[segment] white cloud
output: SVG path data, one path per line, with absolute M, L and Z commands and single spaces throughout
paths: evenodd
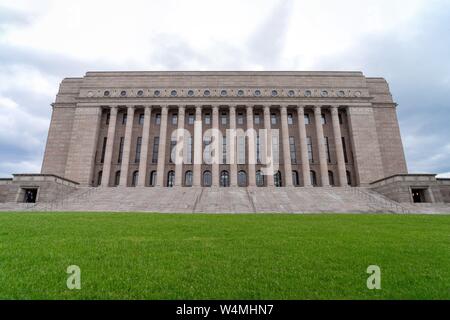
M 450 179 L 450 172 L 446 172 L 448 173 L 442 173 L 437 175 L 437 178 L 446 178 Z

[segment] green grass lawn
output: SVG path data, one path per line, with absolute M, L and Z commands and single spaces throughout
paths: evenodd
M 196 215 L 113 213 L 0 213 L 0 299 L 450 299 L 450 216 L 396 215 Z M 378 265 L 381 269 L 381 290 L 368 290 L 366 286 L 367 275 L 366 270 L 369 265 Z M 81 290 L 68 290 L 66 286 L 68 265 L 78 265 L 81 269 Z

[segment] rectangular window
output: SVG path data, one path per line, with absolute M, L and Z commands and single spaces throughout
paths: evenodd
M 177 114 L 173 114 L 172 117 L 172 124 L 175 125 L 177 124 L 177 118 L 178 120 Z
M 158 162 L 158 158 L 159 142 L 159 137 L 154 137 L 153 149 L 152 156 L 152 163 L 156 163 Z
M 143 137 L 138 137 L 137 140 L 135 156 L 135 163 L 139 163 L 140 159 L 141 152 L 142 138 Z
M 309 114 L 304 114 L 304 119 L 305 125 L 309 125 L 310 123 L 310 118 Z
M 106 116 L 106 125 L 109 125 L 110 119 L 110 113 L 107 113 Z
M 122 125 L 125 125 L 127 121 L 127 113 L 124 113 L 122 119 Z
M 227 115 L 226 113 L 222 113 L 221 117 L 221 121 L 222 125 L 226 125 L 227 123 Z
M 238 164 L 245 164 L 245 136 L 239 136 L 238 135 L 237 140 L 238 141 L 237 146 L 238 160 Z
M 161 121 L 161 114 L 156 114 L 155 121 L 156 125 L 160 125 Z
M 171 140 L 170 145 L 170 149 L 169 162 L 172 163 L 173 163 L 172 154 L 174 154 L 177 142 L 176 136 L 175 138 L 174 136 Z
M 259 134 L 256 138 L 256 159 L 258 164 L 262 163 L 261 162 L 261 154 L 260 141 L 260 137 Z
M 204 121 L 206 125 L 210 125 L 211 121 L 211 119 L 210 114 L 205 114 L 205 116 Z
M 124 137 L 120 137 L 119 149 L 118 162 L 119 163 L 123 162 L 122 161 L 123 152 L 124 142 Z
M 348 163 L 348 159 L 346 146 L 346 142 L 344 137 L 342 137 L 342 143 L 343 151 L 344 155 L 345 163 Z
M 308 154 L 308 158 L 310 162 L 314 162 L 313 151 L 312 141 L 311 137 L 307 137 L 307 144 Z
M 279 136 L 277 135 L 273 135 L 272 138 L 272 144 L 273 160 L 273 164 L 279 164 Z
M 328 137 L 324 137 L 326 150 L 327 154 L 327 162 L 330 163 L 331 163 L 330 148 L 329 144 L 329 140 Z
M 139 125 L 143 125 L 144 123 L 144 114 L 139 114 Z
M 325 114 L 322 113 L 321 116 L 321 121 L 322 125 L 324 125 L 328 122 L 326 122 L 326 118 Z
M 288 125 L 292 125 L 293 123 L 293 115 L 292 114 L 288 114 L 287 118 L 288 122 Z
M 195 120 L 195 118 L 194 114 L 189 114 L 188 119 L 188 123 L 189 125 L 193 125 Z
M 187 164 L 191 164 L 192 162 L 192 156 L 193 146 L 192 148 L 193 140 L 191 136 L 188 139 L 187 143 L 187 147 L 186 162 Z
M 244 123 L 244 117 L 242 113 L 240 113 L 238 114 L 238 118 L 237 120 L 239 121 L 237 121 L 239 125 L 243 125 Z
M 257 125 L 261 124 L 260 123 L 260 116 L 259 114 L 255 114 L 254 119 L 254 123 Z
M 296 151 L 295 140 L 293 136 L 289 137 L 290 151 L 291 162 L 292 164 L 296 164 L 297 162 L 296 155 Z
M 271 123 L 272 125 L 276 125 L 277 121 L 277 119 L 276 114 L 271 114 Z
M 338 118 L 339 116 L 339 122 L 342 126 L 343 122 L 342 113 L 339 113 Z
M 223 136 L 222 141 L 222 164 L 226 164 L 227 162 L 227 137 L 225 136 Z
M 104 137 L 103 142 L 102 148 L 101 159 L 101 163 L 104 163 L 105 154 L 106 150 L 107 141 L 107 137 Z
M 213 139 L 209 136 L 205 136 L 204 139 L 204 151 L 205 149 L 204 155 L 204 159 L 206 164 L 211 164 L 212 162 L 211 152 L 210 147 L 212 140 Z

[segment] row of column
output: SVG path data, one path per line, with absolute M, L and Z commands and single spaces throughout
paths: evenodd
M 194 129 L 194 149 L 193 186 L 201 186 L 201 167 L 203 151 L 202 106 L 196 106 Z M 331 106 L 332 125 L 338 170 L 339 186 L 346 186 L 347 182 L 345 161 L 337 106 Z M 321 106 L 314 106 L 314 114 L 316 134 L 318 143 L 321 186 L 329 186 L 328 167 L 325 141 L 321 119 Z M 287 106 L 283 105 L 279 108 L 281 112 L 281 138 L 283 149 L 285 183 L 286 187 L 293 186 L 287 110 Z M 145 106 L 140 163 L 137 186 L 142 187 L 146 185 L 150 125 L 152 106 Z M 164 186 L 165 174 L 165 160 L 167 136 L 168 106 L 161 106 L 161 115 L 157 169 L 157 186 Z M 108 186 L 111 173 L 111 164 L 117 119 L 118 107 L 112 106 L 110 112 L 110 116 L 101 185 Z M 297 110 L 302 168 L 303 185 L 307 187 L 311 186 L 306 130 L 304 118 L 304 106 L 296 106 Z M 123 154 L 120 179 L 120 186 L 127 186 L 129 164 L 134 114 L 135 108 L 130 105 L 127 109 L 127 122 L 125 132 Z M 248 159 L 256 159 L 254 130 L 253 129 L 253 106 L 247 106 L 246 110 L 248 141 Z M 181 152 L 185 119 L 185 106 L 178 106 L 178 125 L 176 151 L 177 156 Z M 264 106 L 264 126 L 267 131 L 267 136 L 272 138 L 271 127 L 271 119 L 270 106 Z M 248 176 L 249 186 L 256 186 L 256 174 L 255 161 L 248 161 Z M 212 106 L 212 128 L 218 130 L 212 130 L 217 134 L 219 127 L 219 106 Z M 230 168 L 230 186 L 237 186 L 237 161 L 231 161 Z M 177 161 L 175 169 L 175 186 L 182 186 L 183 165 Z M 219 164 L 216 160 L 212 165 L 212 186 L 219 186 Z M 236 106 L 229 106 L 230 130 L 236 130 Z M 274 186 L 274 175 L 267 175 L 267 186 Z M 214 150 L 218 150 L 218 146 L 220 137 L 213 137 Z M 272 139 L 267 138 L 267 149 L 272 150 Z M 235 150 L 235 139 L 230 139 L 230 150 Z

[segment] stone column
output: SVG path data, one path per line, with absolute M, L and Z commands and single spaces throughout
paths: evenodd
M 151 106 L 146 106 L 145 108 L 143 128 L 142 135 L 142 140 L 141 155 L 139 164 L 138 187 L 145 187 L 147 179 L 147 168 L 148 154 L 149 140 L 151 117 L 151 113 L 152 109 Z
M 329 186 L 328 169 L 327 159 L 326 156 L 325 141 L 324 137 L 321 116 L 321 106 L 314 106 L 314 114 L 316 131 L 317 141 L 318 141 L 319 157 L 320 170 L 321 182 L 322 187 Z
M 212 187 L 219 187 L 219 172 L 220 154 L 219 145 L 220 147 L 219 138 L 220 140 L 219 133 L 219 110 L 218 106 L 212 106 L 212 128 L 213 136 L 212 145 L 214 152 L 212 159 Z
M 264 106 L 264 126 L 266 130 L 267 134 L 266 139 L 265 153 L 266 153 L 265 157 L 267 157 L 267 154 L 270 154 L 270 163 L 271 161 L 270 167 L 273 168 L 273 160 L 272 139 L 271 123 L 270 114 L 270 106 Z M 264 177 L 267 181 L 267 186 L 269 187 L 273 187 L 274 185 L 274 181 L 273 170 L 272 170 Z
M 176 155 L 175 164 L 176 162 L 175 171 L 175 186 L 180 187 L 182 186 L 183 167 L 185 151 L 184 145 L 185 146 L 184 128 L 185 120 L 185 106 L 179 106 L 178 111 L 178 123 L 177 138 L 176 151 Z
M 256 186 L 256 173 L 255 166 L 256 162 L 255 141 L 255 135 L 253 121 L 254 123 L 253 110 L 253 106 L 247 106 L 246 110 L 247 124 L 248 149 L 248 178 L 249 176 L 248 185 L 250 187 Z
M 203 136 L 202 127 L 202 106 L 196 106 L 196 112 L 194 128 L 194 154 L 193 177 L 193 186 L 197 187 L 201 186 L 201 177 L 202 153 Z
M 310 168 L 307 145 L 307 139 L 305 123 L 304 116 L 304 106 L 297 106 L 298 123 L 299 129 L 300 147 L 301 155 L 302 167 L 303 187 L 311 187 Z
M 109 185 L 111 170 L 112 155 L 113 151 L 115 134 L 116 129 L 118 106 L 114 106 L 110 108 L 110 117 L 107 136 L 107 141 L 105 153 L 104 162 L 102 173 L 102 177 L 101 186 L 104 187 L 108 187 Z
M 130 161 L 131 142 L 132 138 L 132 132 L 134 120 L 134 113 L 135 109 L 134 106 L 128 106 L 127 109 L 127 118 L 124 142 L 123 154 L 121 168 L 120 181 L 119 185 L 123 187 L 127 187 L 128 177 L 128 173 Z
M 290 152 L 289 131 L 288 125 L 287 112 L 287 107 L 284 105 L 282 105 L 280 111 L 281 109 L 281 116 L 282 136 L 283 156 L 284 160 L 285 182 L 285 187 L 293 187 L 292 174 L 292 168 Z
M 229 149 L 228 156 L 230 164 L 230 183 L 231 187 L 237 187 L 237 168 L 236 145 L 236 106 L 232 105 L 233 106 L 229 106 L 230 129 L 228 137 L 228 145 Z
M 161 108 L 161 120 L 160 125 L 159 146 L 158 153 L 157 174 L 157 178 L 156 187 L 163 187 L 165 178 L 165 158 L 167 139 L 167 132 L 168 110 L 168 106 L 164 105 Z
M 346 169 L 344 153 L 343 149 L 341 132 L 339 120 L 338 107 L 336 106 L 331 106 L 331 110 L 333 130 L 334 140 L 335 142 L 336 156 L 338 168 L 339 186 L 348 186 L 347 182 Z

